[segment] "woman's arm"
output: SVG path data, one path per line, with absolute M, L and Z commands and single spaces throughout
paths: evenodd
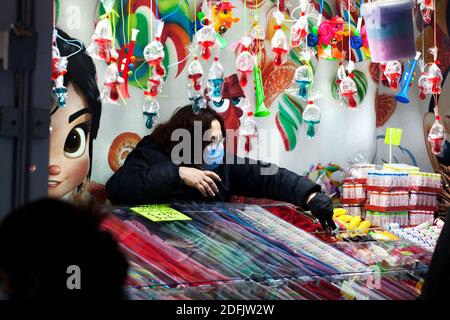
M 179 167 L 163 154 L 145 138 L 144 138 L 128 156 L 124 164 L 108 181 L 106 185 L 106 190 L 109 198 L 112 203 L 121 204 L 134 204 L 157 203 L 164 202 L 170 199 L 171 193 L 182 186 L 182 181 L 179 174 Z
M 321 191 L 321 187 L 307 178 L 288 170 L 269 163 L 264 163 L 244 158 L 234 157 L 234 163 L 228 165 L 231 171 L 231 192 L 234 194 L 253 197 L 264 197 L 276 200 L 289 202 L 306 209 L 307 203 L 310 199 L 312 194 Z

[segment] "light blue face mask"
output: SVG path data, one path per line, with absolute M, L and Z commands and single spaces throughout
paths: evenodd
M 208 170 L 212 170 L 216 169 L 219 165 L 223 163 L 224 153 L 224 146 L 222 142 L 221 142 L 217 144 L 211 144 L 206 147 L 204 151 L 204 162 L 202 166 L 203 169 Z

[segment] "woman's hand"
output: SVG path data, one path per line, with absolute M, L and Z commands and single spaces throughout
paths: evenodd
M 331 231 L 337 228 L 333 220 L 333 207 L 331 199 L 323 193 L 313 193 L 308 197 L 307 202 L 307 206 L 315 218 L 317 218 L 321 224 L 323 229 L 327 231 Z
M 179 167 L 179 174 L 184 184 L 197 189 L 206 197 L 209 195 L 213 197 L 219 192 L 218 188 L 213 180 L 221 181 L 221 178 L 215 173 L 211 171 L 203 171 L 195 168 L 187 167 Z

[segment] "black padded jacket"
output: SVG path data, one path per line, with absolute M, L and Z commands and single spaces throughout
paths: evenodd
M 106 184 L 106 190 L 111 202 L 115 204 L 125 204 L 129 205 L 159 203 L 168 202 L 172 200 L 202 200 L 228 202 L 232 195 L 265 198 L 288 202 L 306 209 L 306 199 L 312 192 L 320 192 L 321 188 L 310 180 L 286 169 L 280 168 L 272 164 L 238 157 L 230 154 L 226 155 L 224 163 L 214 170 L 221 178 L 222 182 L 216 182 L 219 192 L 216 196 L 206 198 L 196 189 L 183 184 L 179 174 L 179 167 L 152 142 L 148 135 L 141 140 L 133 151 L 128 156 L 122 167 L 116 171 Z

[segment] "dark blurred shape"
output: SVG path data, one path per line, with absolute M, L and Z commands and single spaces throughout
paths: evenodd
M 57 200 L 44 199 L 29 204 L 10 213 L 0 224 L 0 291 L 4 297 L 15 300 L 28 299 L 118 299 L 125 298 L 122 294 L 122 288 L 127 276 L 128 263 L 111 234 L 101 229 L 101 222 L 105 216 L 87 207 L 77 207 L 71 204 Z M 72 265 L 79 266 L 81 289 L 69 289 L 67 283 L 72 274 L 68 269 Z

